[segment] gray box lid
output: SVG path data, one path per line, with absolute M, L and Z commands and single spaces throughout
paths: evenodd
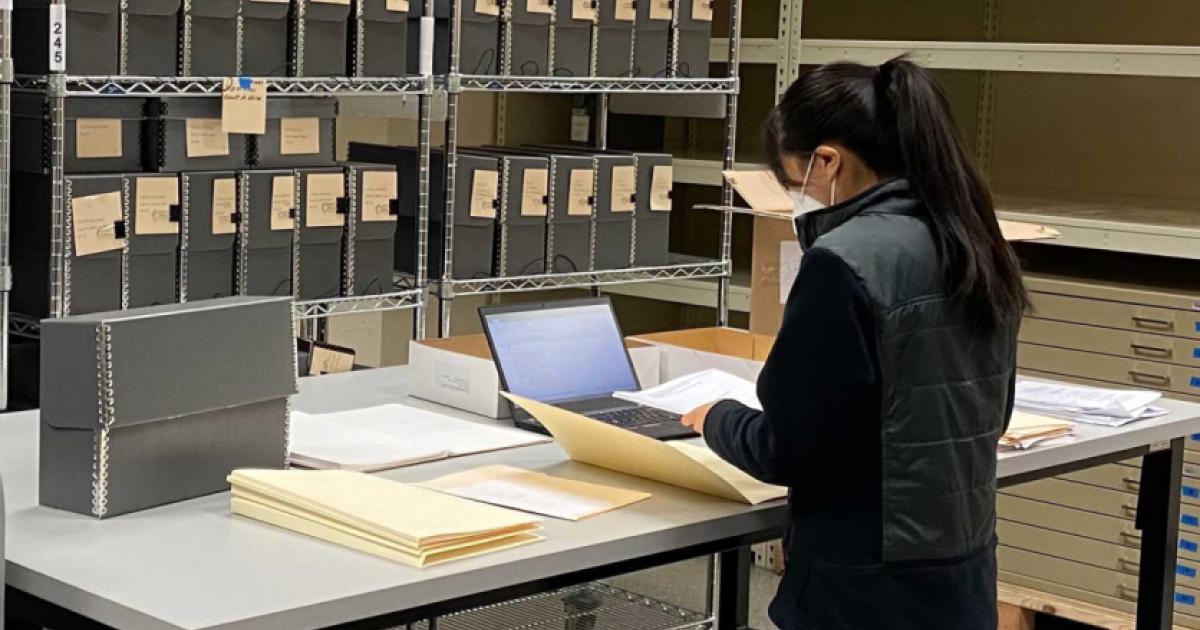
M 200 1 L 194 1 L 190 3 L 189 11 L 192 16 L 216 18 L 233 18 L 237 17 L 240 0 L 202 0 Z
M 179 12 L 181 5 L 181 0 L 125 0 L 127 12 L 135 14 L 145 15 L 166 16 L 175 14 Z M 76 0 L 71 0 L 72 5 Z

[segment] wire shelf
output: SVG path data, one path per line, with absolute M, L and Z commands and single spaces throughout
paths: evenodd
M 20 75 L 13 84 L 17 89 L 29 91 L 48 90 L 52 95 L 71 96 L 137 96 L 211 96 L 221 94 L 224 77 L 148 77 L 128 76 Z M 265 78 L 267 93 L 273 95 L 308 96 L 353 95 L 384 95 L 428 93 L 430 81 L 425 77 L 413 76 L 408 77 L 358 78 L 336 77 L 301 77 Z
M 420 289 L 408 289 L 386 294 L 332 298 L 319 300 L 297 301 L 293 307 L 293 317 L 298 320 L 318 319 L 330 316 L 352 313 L 363 313 L 411 309 L 422 305 L 424 292 Z
M 698 613 L 601 583 L 591 583 L 437 618 L 436 630 L 707 630 L 713 628 L 712 619 Z M 426 622 L 411 624 L 412 630 L 430 630 L 430 625 Z
M 613 78 L 567 77 L 507 77 L 472 75 L 450 75 L 445 82 L 446 90 L 450 92 L 475 91 L 505 92 L 576 93 L 657 93 L 698 94 L 737 94 L 740 82 L 735 78 Z
M 14 336 L 29 339 L 37 339 L 40 335 L 40 321 L 36 318 L 14 313 L 10 313 L 8 332 Z
M 584 288 L 617 284 L 648 282 L 664 280 L 695 278 L 722 277 L 730 274 L 730 264 L 723 261 L 679 256 L 679 262 L 662 266 L 533 275 L 498 278 L 441 281 L 442 298 L 451 298 L 457 296 L 525 292 L 559 288 Z

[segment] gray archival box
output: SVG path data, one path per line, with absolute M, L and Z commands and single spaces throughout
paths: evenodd
M 630 77 L 633 73 L 633 43 L 634 21 L 618 20 L 616 15 L 618 0 L 599 0 L 599 16 L 596 45 L 595 74 L 600 77 Z
M 87 54 L 68 54 L 66 60 L 66 73 L 73 75 L 92 75 L 111 76 L 119 74 L 119 14 L 120 0 L 71 0 L 66 6 L 66 29 L 69 34 L 69 46 L 71 50 L 84 50 Z M 44 75 L 48 73 L 49 57 L 49 2 L 45 0 L 15 0 L 13 20 L 19 27 L 13 29 L 13 52 L 16 66 L 21 73 Z
M 348 72 L 348 21 L 350 17 L 350 3 L 340 4 L 307 0 L 293 0 L 292 76 L 346 76 Z
M 150 100 L 146 107 L 146 118 L 143 124 L 145 142 L 143 143 L 144 163 L 147 170 L 169 171 L 202 170 L 229 170 L 245 168 L 247 164 L 247 135 L 234 133 L 226 134 L 228 150 L 224 155 L 208 155 L 188 156 L 189 120 L 203 120 L 215 122 L 221 120 L 222 108 L 220 97 L 207 98 L 167 98 Z M 217 130 L 193 128 L 192 133 L 212 133 Z M 208 153 L 219 153 L 218 147 L 214 147 Z
M 299 186 L 297 244 L 296 252 L 298 256 L 297 275 L 295 279 L 294 295 L 300 300 L 322 299 L 339 297 L 342 287 L 342 246 L 345 230 L 348 201 L 345 195 L 345 173 L 342 167 L 296 169 Z M 322 198 L 311 198 L 313 204 L 333 203 L 340 224 L 335 225 L 323 225 L 322 217 L 328 217 L 326 210 L 310 206 L 310 181 L 313 176 L 334 175 L 340 180 L 338 197 L 334 199 Z
M 66 98 L 64 107 L 63 164 L 65 173 L 107 173 L 140 171 L 142 154 L 140 128 L 146 100 L 138 98 L 85 98 Z M 12 156 L 14 170 L 38 173 L 49 173 L 49 158 L 50 154 L 48 105 L 45 96 L 19 93 L 12 97 L 13 131 Z M 79 146 L 80 131 L 79 122 L 87 118 L 86 124 L 93 130 L 108 125 L 119 125 L 119 142 L 107 139 L 83 147 Z
M 508 2 L 505 10 L 507 18 L 503 27 L 503 50 L 502 59 L 503 67 L 500 74 L 518 76 L 550 76 L 549 65 L 549 45 L 551 25 L 551 14 L 529 11 L 535 0 Z
M 239 172 L 239 202 L 241 206 L 241 221 L 239 226 L 237 278 L 240 295 L 274 296 L 291 295 L 293 280 L 292 272 L 294 227 L 290 221 L 273 221 L 274 191 L 274 182 L 275 178 L 288 178 L 294 191 L 296 174 L 290 170 L 255 170 Z M 287 209 L 294 222 L 297 209 L 294 194 L 291 208 Z
M 222 77 L 237 75 L 238 17 L 241 0 L 193 0 L 185 5 L 186 13 L 183 25 L 184 32 L 181 41 L 180 71 L 182 76 L 213 76 Z
M 181 173 L 182 233 L 180 253 L 180 294 L 183 301 L 197 301 L 234 295 L 234 258 L 237 222 L 236 173 L 232 172 Z M 214 207 L 214 184 L 219 180 L 228 180 L 235 187 L 234 208 Z M 230 216 L 214 216 L 218 213 L 229 212 Z
M 344 290 L 346 295 L 371 295 L 392 292 L 394 249 L 400 204 L 398 198 L 389 203 L 388 218 L 368 217 L 364 213 L 366 173 L 382 173 L 393 180 L 397 178 L 396 167 L 364 164 L 346 164 L 347 188 L 353 201 L 349 218 L 352 238 L 347 238 L 345 255 Z
M 285 464 L 290 395 L 296 392 L 295 353 L 290 299 L 233 297 L 193 304 L 178 304 L 47 320 L 42 322 L 40 454 L 40 504 L 98 518 L 106 518 L 228 489 L 226 476 L 237 467 L 280 468 Z
M 242 0 L 241 13 L 241 34 L 242 48 L 239 60 L 239 74 L 254 76 L 282 76 L 288 73 L 289 55 L 289 27 L 288 23 L 289 3 L 264 2 L 249 0 Z
M 182 0 L 123 0 L 122 4 L 124 8 L 121 53 L 121 74 L 135 76 L 175 76 L 178 70 L 179 29 Z M 83 50 L 69 43 L 69 47 L 77 52 Z
M 410 11 L 390 10 L 388 0 L 356 0 L 356 10 L 359 16 L 353 27 L 354 38 L 352 50 L 355 76 L 370 77 L 381 77 L 402 76 L 408 74 L 408 35 L 411 9 L 423 0 L 409 0 Z
M 559 1 L 554 3 L 555 13 L 550 68 L 548 75 L 566 77 L 591 77 L 592 21 L 587 19 L 574 19 L 573 13 L 576 2 Z
M 281 168 L 327 166 L 334 164 L 334 140 L 337 111 L 337 100 L 333 98 L 314 97 L 268 98 L 266 134 L 251 136 L 250 164 L 258 168 Z M 285 121 L 289 119 L 308 119 L 317 118 L 315 141 L 307 142 L 297 136 L 297 131 L 308 135 L 313 130 L 305 128 L 285 129 Z M 308 152 L 315 147 L 316 153 Z
M 177 303 L 176 279 L 180 238 L 178 231 L 180 207 L 175 205 L 169 209 L 170 221 L 176 228 L 175 233 L 148 233 L 140 224 L 136 207 L 140 183 L 155 178 L 168 178 L 174 182 L 174 187 L 178 188 L 178 175 L 173 174 L 144 174 L 126 175 L 124 184 L 129 195 L 125 220 L 129 227 L 128 234 L 127 258 L 125 268 L 126 290 L 128 297 L 128 308 Z

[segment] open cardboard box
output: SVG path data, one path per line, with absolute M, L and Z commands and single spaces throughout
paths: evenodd
M 658 347 L 661 351 L 661 382 L 707 369 L 719 369 L 755 382 L 774 341 L 774 337 L 731 328 L 711 327 L 647 334 L 630 337 L 631 341 L 644 342 Z
M 750 332 L 775 336 L 781 324 L 783 305 L 798 272 L 801 253 L 793 228 L 791 200 L 786 191 L 769 171 L 725 171 L 724 176 L 749 206 L 749 213 L 754 215 L 750 309 Z M 1029 241 L 1061 238 L 1061 234 L 1053 228 L 1036 224 L 999 220 L 1003 236 L 1010 241 Z
M 440 339 L 414 340 L 410 342 L 409 371 L 409 395 L 492 418 L 505 418 L 511 416 L 509 406 L 500 396 L 500 381 L 486 336 L 478 334 Z M 656 346 L 628 339 L 626 344 L 639 381 L 643 389 L 660 384 L 660 352 Z

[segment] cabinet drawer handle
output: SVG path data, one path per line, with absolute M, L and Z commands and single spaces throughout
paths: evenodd
M 1171 384 L 1171 380 L 1170 376 L 1149 373 L 1131 369 L 1129 373 L 1132 379 L 1136 382 L 1148 382 L 1168 386 Z
M 1138 491 L 1140 488 L 1140 480 L 1136 478 L 1127 477 L 1122 480 L 1125 486 L 1129 489 L 1133 491 Z
M 1165 358 L 1170 357 L 1171 353 L 1170 349 L 1136 343 L 1131 343 L 1130 346 L 1134 353 L 1140 355 Z
M 1122 505 L 1121 509 L 1127 518 L 1136 518 L 1137 510 L 1135 506 L 1127 505 Z
M 1142 539 L 1140 534 L 1129 532 L 1121 532 L 1120 537 L 1127 545 L 1140 547 Z
M 1123 570 L 1134 575 L 1138 574 L 1140 570 L 1140 565 L 1137 561 L 1122 557 L 1117 559 L 1118 566 Z
M 1139 327 L 1160 330 L 1173 330 L 1174 326 L 1173 321 L 1164 319 L 1141 316 L 1134 315 L 1130 319 Z
M 1130 587 L 1124 584 L 1119 584 L 1117 587 L 1119 597 L 1128 601 L 1137 601 L 1138 590 L 1134 587 Z

